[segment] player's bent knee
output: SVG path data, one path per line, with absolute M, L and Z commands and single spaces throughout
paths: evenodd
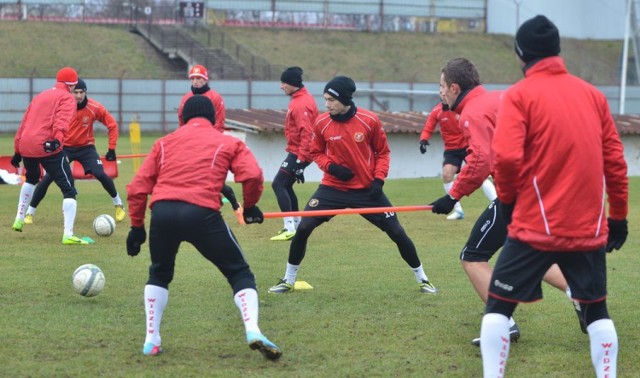
M 594 322 L 601 319 L 609 319 L 608 310 L 606 304 L 606 300 L 601 301 L 587 304 L 583 303 L 580 303 L 582 313 L 584 314 L 587 325 L 589 325 Z
M 229 277 L 228 281 L 232 288 L 234 294 L 242 290 L 247 289 L 252 289 L 257 290 L 256 286 L 255 277 L 252 273 L 248 267 L 237 272 Z
M 167 289 L 171 281 L 171 278 L 170 280 L 160 279 L 156 277 L 150 277 L 146 284 L 149 285 L 161 287 Z
M 501 314 L 509 318 L 511 317 L 517 305 L 518 304 L 514 302 L 510 302 L 499 300 L 490 296 L 489 295 L 487 302 L 486 309 L 485 313 L 496 313 Z

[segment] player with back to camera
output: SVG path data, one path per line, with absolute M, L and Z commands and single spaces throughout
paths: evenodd
M 224 135 L 214 128 L 215 120 L 213 104 L 206 96 L 194 96 L 186 101 L 183 111 L 185 125 L 155 142 L 150 153 L 127 188 L 131 228 L 126 243 L 129 256 L 136 256 L 147 237 L 144 224 L 147 201 L 150 195 L 151 216 L 149 234 L 149 245 L 151 261 L 148 280 L 144 290 L 145 322 L 147 329 L 143 350 L 144 355 L 157 355 L 162 352 L 160 330 L 162 318 L 169 296 L 168 288 L 173 279 L 177 253 L 182 242 L 189 242 L 224 275 L 232 289 L 234 301 L 240 312 L 245 327 L 247 344 L 260 352 L 268 359 L 275 360 L 281 356 L 281 350 L 264 336 L 258 326 L 258 299 L 255 278 L 234 235 L 220 214 L 221 200 L 220 193 L 229 171 L 233 172 L 236 182 L 242 183 L 244 201 L 246 208 L 243 215 L 246 223 L 263 223 L 263 214 L 256 205 L 263 191 L 263 178 L 262 171 L 254 156 L 242 141 L 229 135 Z M 189 165 L 192 169 L 185 171 L 184 165 Z M 198 180 L 192 180 L 194 173 L 198 176 Z
M 453 208 L 455 203 L 464 196 L 469 195 L 479 188 L 484 180 L 492 174 L 492 163 L 493 151 L 491 147 L 498 108 L 502 91 L 487 91 L 480 81 L 479 74 L 474 64 L 465 58 L 455 58 L 447 62 L 441 71 L 440 86 L 443 97 L 453 111 L 460 115 L 459 122 L 469 146 L 466 162 L 449 193 L 432 203 L 432 212 L 438 214 L 448 214 Z M 467 241 L 460 254 L 462 267 L 480 298 L 486 303 L 490 278 L 492 271 L 489 260 L 503 245 L 506 238 L 507 227 L 500 211 L 501 203 L 497 199 L 492 201 L 476 221 Z M 567 283 L 557 265 L 552 265 L 545 276 L 545 281 L 571 296 Z M 510 339 L 517 342 L 520 336 L 520 330 L 514 319 L 510 317 Z M 576 310 L 582 327 L 584 327 L 583 319 L 578 306 Z M 473 338 L 472 343 L 479 346 L 480 338 Z
M 69 161 L 78 161 L 82 166 L 85 172 L 93 175 L 101 184 L 110 196 L 115 207 L 115 220 L 119 222 L 123 221 L 126 215 L 122 201 L 118 193 L 113 180 L 105 172 L 100 158 L 96 150 L 93 124 L 96 120 L 101 122 L 108 130 L 108 150 L 105 156 L 106 161 L 116 161 L 116 148 L 118 137 L 118 125 L 114 118 L 103 105 L 87 96 L 87 85 L 83 79 L 79 79 L 73 91 L 77 105 L 77 111 L 69 126 L 63 145 L 63 150 Z M 53 179 L 50 175 L 46 174 L 36 187 L 30 204 L 25 217 L 25 224 L 32 224 L 39 204 L 44 198 Z
M 312 126 L 318 115 L 317 105 L 314 99 L 304 86 L 302 82 L 303 70 L 299 67 L 288 67 L 281 75 L 281 83 L 280 87 L 286 95 L 291 97 L 285 121 L 284 131 L 287 142 L 286 151 L 287 155 L 273 180 L 272 185 L 281 212 L 299 211 L 298 199 L 293 188 L 294 183 L 305 183 L 304 170 L 312 161 L 309 151 L 310 136 L 312 132 Z M 284 228 L 269 240 L 276 241 L 286 241 L 293 238 L 301 217 L 283 217 Z
M 324 173 L 320 186 L 307 202 L 304 211 L 352 208 L 387 207 L 393 206 L 382 190 L 388 173 L 390 161 L 390 152 L 386 135 L 379 118 L 372 112 L 355 106 L 352 96 L 356 89 L 354 81 L 346 76 L 337 76 L 328 82 L 324 89 L 324 96 L 327 112 L 319 116 L 314 124 L 310 153 L 317 165 Z M 365 219 L 387 234 L 396 245 L 401 256 L 413 272 L 421 292 L 434 294 L 438 291 L 430 282 L 425 273 L 414 244 L 408 236 L 399 221 L 396 213 L 361 214 Z M 305 216 L 301 221 L 291 243 L 284 277 L 274 286 L 268 290 L 272 293 L 285 293 L 293 291 L 299 267 L 306 253 L 308 239 L 315 228 L 332 219 L 332 216 Z
M 62 149 L 71 122 L 76 112 L 76 103 L 72 92 L 78 81 L 78 75 L 72 67 L 65 67 L 57 71 L 55 87 L 43 91 L 34 97 L 25 112 L 14 139 L 14 155 L 10 163 L 17 168 L 23 160 L 26 179 L 20 191 L 16 217 L 12 229 L 22 233 L 26 212 L 41 174 L 41 166 L 50 175 L 63 194 L 62 210 L 64 222 L 62 245 L 86 245 L 90 243 L 74 235 L 73 231 L 77 208 L 76 198 L 77 194 L 69 162 Z
M 442 98 L 442 94 L 440 94 L 441 102 L 434 106 L 428 116 L 420 136 L 420 151 L 423 155 L 427 152 L 427 148 L 430 144 L 429 140 L 437 125 L 440 125 L 440 131 L 444 144 L 444 149 L 442 167 L 442 177 L 444 184 L 445 193 L 449 193 L 455 179 L 455 175 L 459 173 L 466 156 L 468 144 L 466 139 L 458 123 L 458 114 L 450 110 L 448 105 Z M 488 177 L 482 184 L 482 189 L 486 197 L 492 202 L 497 197 L 494 185 Z M 447 220 L 457 220 L 464 219 L 464 212 L 460 202 L 455 203 L 453 213 L 447 216 Z
M 210 99 L 213 104 L 215 111 L 215 122 L 214 127 L 222 133 L 224 133 L 226 116 L 224 101 L 221 95 L 210 87 L 208 82 L 209 78 L 207 68 L 201 65 L 194 65 L 189 72 L 189 78 L 191 82 L 191 87 L 190 91 L 184 94 L 181 100 L 178 110 L 178 119 L 180 127 L 186 124 L 183 115 L 183 108 L 187 100 L 193 96 L 200 95 L 204 96 Z M 242 205 L 238 201 L 232 188 L 225 184 L 221 192 L 224 197 L 228 200 L 232 207 L 238 223 L 243 224 L 244 222 Z
M 505 91 L 498 117 L 493 143 L 496 187 L 508 228 L 508 236 L 489 282 L 489 295 L 481 328 L 481 349 L 484 377 L 504 376 L 509 354 L 509 318 L 519 304 L 542 300 L 541 281 L 550 265 L 557 264 L 569 283 L 573 299 L 578 301 L 584 316 L 590 341 L 591 362 L 598 378 L 615 378 L 617 373 L 618 339 L 616 329 L 607 309 L 607 276 L 606 253 L 622 247 L 628 235 L 628 179 L 623 147 L 605 96 L 592 85 L 568 72 L 560 53 L 559 29 L 546 17 L 539 15 L 524 22 L 515 35 L 515 51 L 525 77 Z

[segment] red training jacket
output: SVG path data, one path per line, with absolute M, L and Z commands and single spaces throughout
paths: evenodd
M 292 94 L 287 113 L 285 123 L 284 133 L 287 140 L 287 146 L 285 150 L 290 153 L 298 155 L 298 160 L 311 163 L 313 159 L 309 152 L 309 144 L 313 123 L 318 116 L 318 110 L 317 105 L 314 99 L 304 86 Z
M 132 181 L 127 186 L 129 212 L 132 226 L 143 226 L 148 195 L 151 195 L 150 209 L 156 201 L 165 200 L 181 201 L 217 211 L 221 208 L 221 192 L 229 171 L 234 173 L 235 182 L 241 182 L 243 189 L 243 203 L 246 208 L 254 207 L 263 193 L 263 173 L 255 157 L 243 142 L 234 137 L 223 134 L 204 118 L 197 117 L 192 119 L 184 126 L 157 140 Z
M 215 115 L 215 123 L 214 127 L 220 131 L 220 132 L 224 132 L 225 128 L 225 121 L 226 119 L 224 102 L 222 96 L 217 92 L 211 89 L 201 95 L 208 97 L 212 102 L 214 107 Z M 191 97 L 194 96 L 193 92 L 189 90 L 182 98 L 178 110 L 178 116 L 179 126 L 183 126 L 185 123 L 183 120 L 182 114 L 185 102 Z
M 27 108 L 14 140 L 14 151 L 25 157 L 35 158 L 48 156 L 52 154 L 44 152 L 44 141 L 56 139 L 61 143 L 60 148 L 52 153 L 57 153 L 61 151 L 69 125 L 76 112 L 76 101 L 73 95 L 69 91 L 67 86 L 61 82 L 56 82 L 54 87 L 39 93 L 32 101 Z
M 512 222 L 508 229 L 509 236 L 522 241 L 540 250 L 553 251 L 580 251 L 595 250 L 606 245 L 608 234 L 605 199 L 608 199 L 610 217 L 616 220 L 626 219 L 628 211 L 628 189 L 627 166 L 624 159 L 623 146 L 611 115 L 606 97 L 592 85 L 568 73 L 562 57 L 551 57 L 539 61 L 527 70 L 525 78 L 506 91 L 498 116 L 493 146 L 495 153 L 495 181 L 498 197 L 505 203 L 515 203 Z
M 97 120 L 107 127 L 108 131 L 108 148 L 116 150 L 118 136 L 118 126 L 116 121 L 113 116 L 109 113 L 103 105 L 92 99 L 88 98 L 86 106 L 76 112 L 76 116 L 72 120 L 64 142 L 64 146 L 71 147 L 80 147 L 90 145 L 95 145 L 95 140 L 94 136 L 93 123 Z
M 445 150 L 463 149 L 467 147 L 467 142 L 460 127 L 459 127 L 456 113 L 450 110 L 443 110 L 442 103 L 438 103 L 430 112 L 426 121 L 419 140 L 429 140 L 437 125 L 440 124 L 440 130 L 444 145 Z
M 455 112 L 460 114 L 459 123 L 468 144 L 466 161 L 457 177 L 449 194 L 458 200 L 471 194 L 480 187 L 486 178 L 492 174 L 492 151 L 491 146 L 499 102 L 502 92 L 496 91 L 489 92 L 481 85 L 471 90 L 456 107 Z
M 358 108 L 356 114 L 346 122 L 338 122 L 331 119 L 328 112 L 319 116 L 314 125 L 311 146 L 311 154 L 319 168 L 325 172 L 322 179 L 321 184 L 333 187 L 340 190 L 369 188 L 375 178 L 385 180 L 389 171 L 390 155 L 386 134 L 378 117 L 372 112 Z M 344 182 L 328 173 L 328 168 L 331 163 L 337 164 L 350 168 L 355 175 L 351 180 Z

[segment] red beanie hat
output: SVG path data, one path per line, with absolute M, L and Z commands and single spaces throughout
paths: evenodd
M 204 66 L 200 65 L 194 65 L 191 69 L 189 73 L 189 79 L 191 79 L 194 77 L 200 77 L 208 81 L 208 74 L 207 70 Z
M 75 70 L 71 67 L 65 67 L 61 69 L 57 72 L 56 79 L 58 82 L 62 82 L 65 84 L 69 86 L 76 85 L 78 81 L 78 76 Z

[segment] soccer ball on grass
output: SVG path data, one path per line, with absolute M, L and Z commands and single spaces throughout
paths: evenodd
M 100 236 L 109 236 L 113 234 L 116 228 L 116 224 L 114 218 L 109 215 L 105 214 L 101 214 L 94 219 L 93 224 L 93 228 L 96 234 Z
M 84 264 L 76 269 L 73 274 L 72 279 L 73 287 L 76 292 L 82 296 L 91 297 L 98 295 L 103 289 L 106 281 L 102 270 L 97 266 L 93 264 Z

